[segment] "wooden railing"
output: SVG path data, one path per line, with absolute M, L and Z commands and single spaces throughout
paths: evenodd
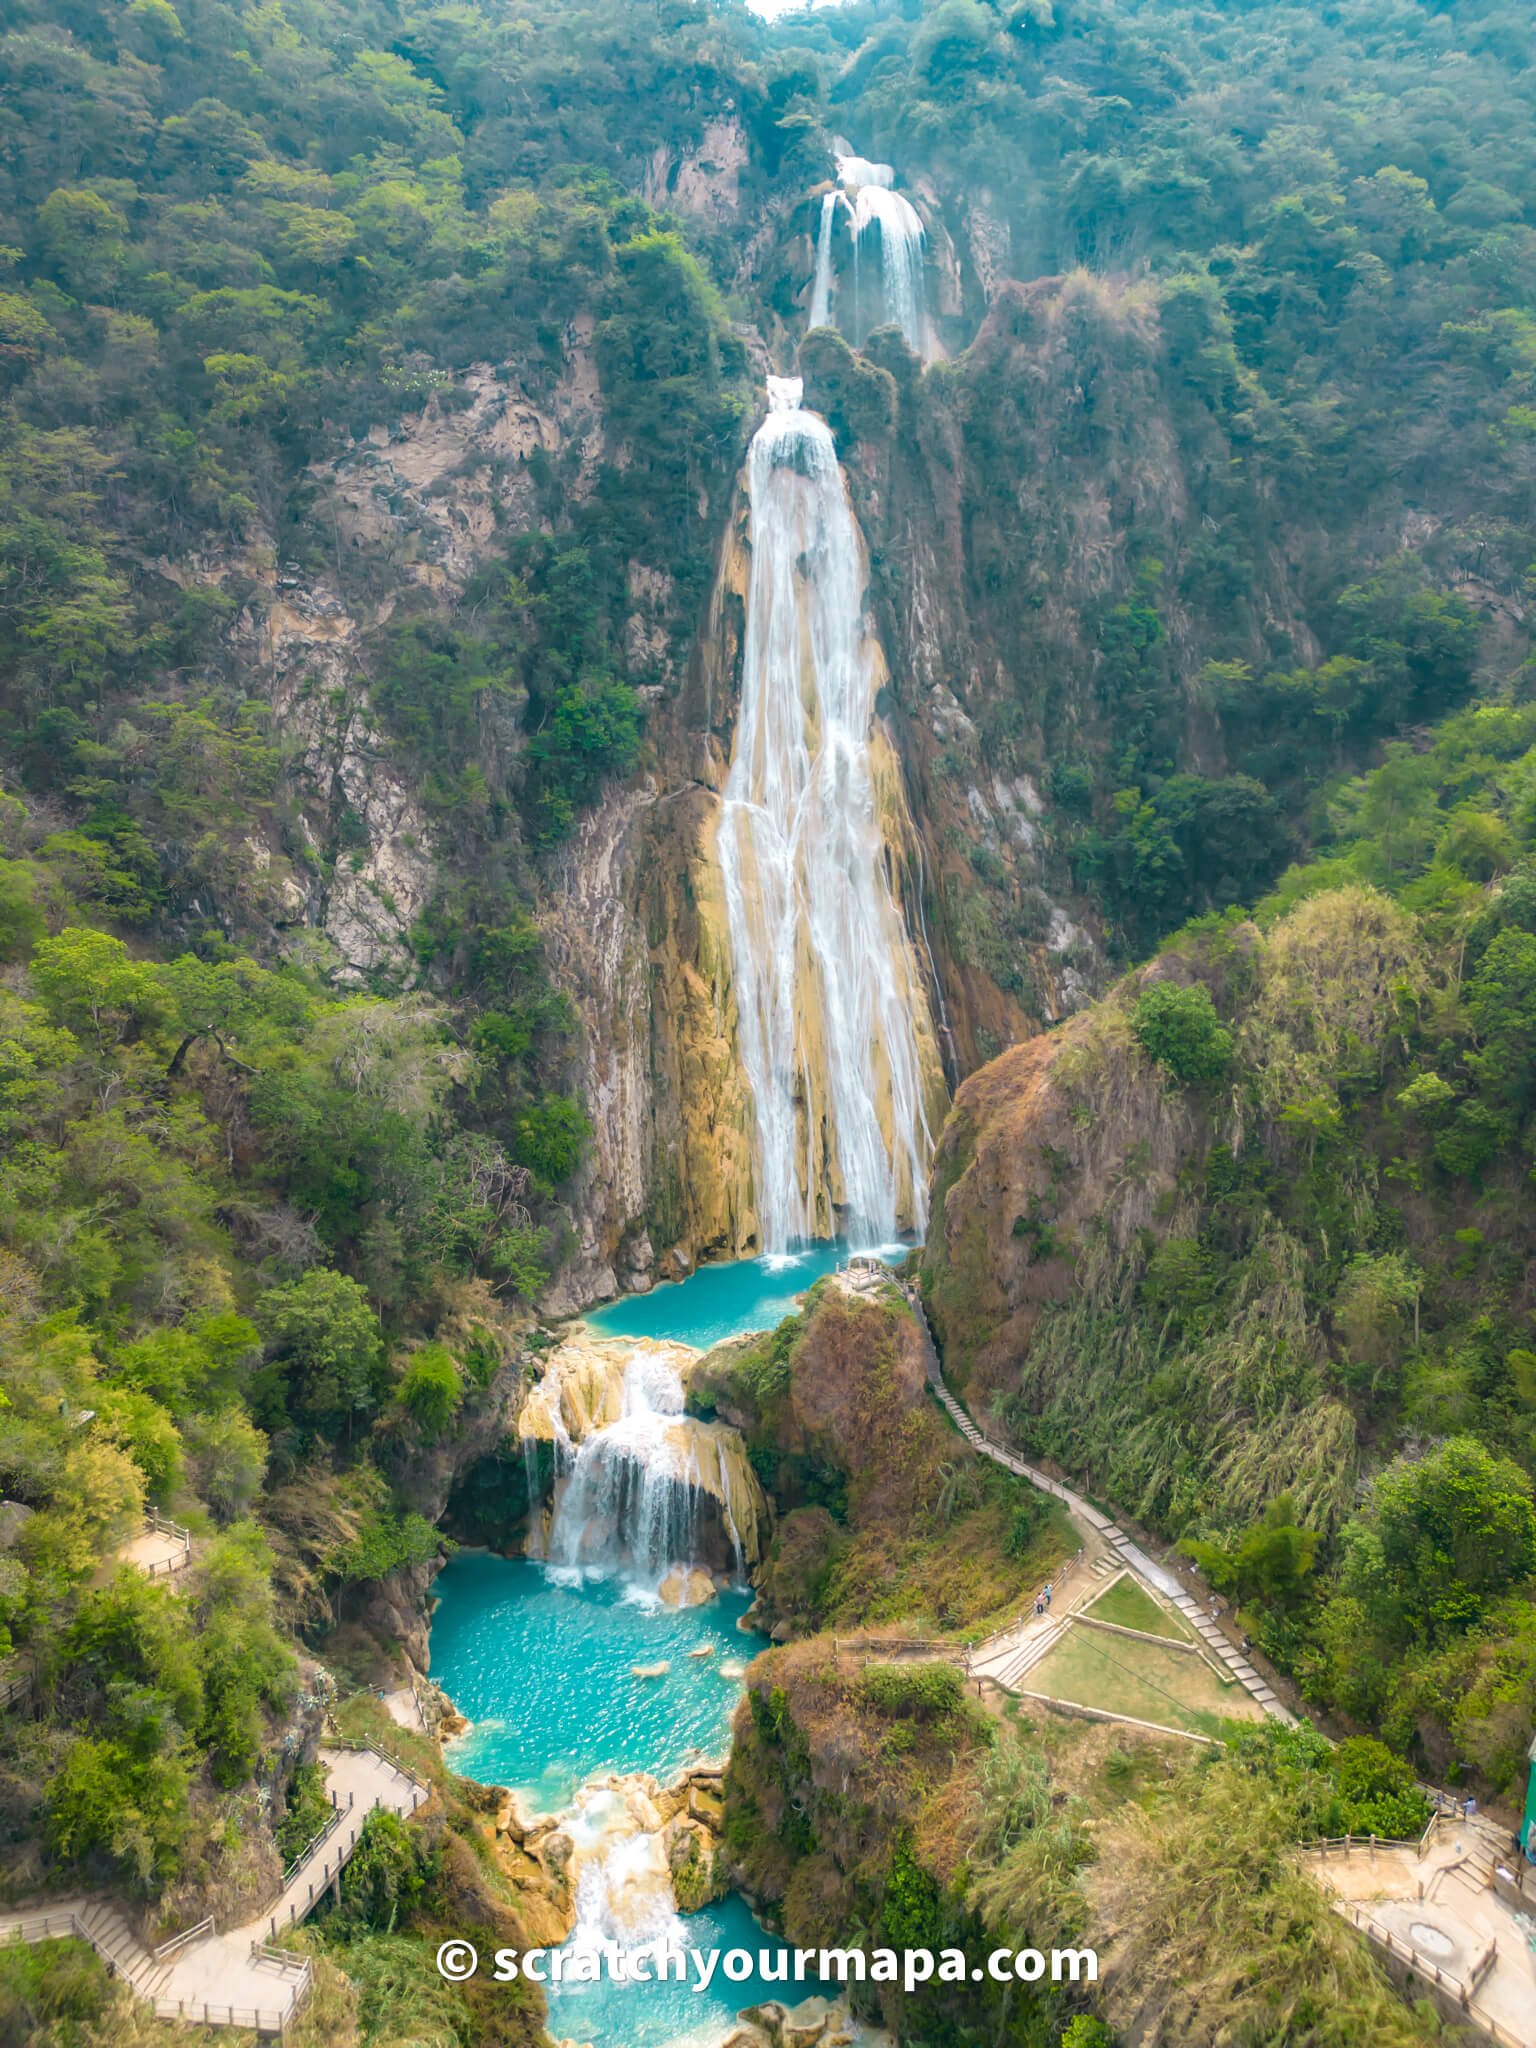
M 286 2010 L 210 2002 L 156 1996 L 151 2002 L 157 2019 L 243 2028 L 263 2035 L 284 2038 L 313 1990 L 313 1972 L 310 1960 L 267 1949 L 261 1944 L 263 1957 L 281 1956 L 284 1971 L 293 1981 L 293 1995 Z M 116 1972 L 122 1970 L 122 1958 L 103 1945 L 85 1923 L 79 1910 L 70 1907 L 23 1916 L 0 1936 L 0 1943 L 14 1941 L 32 1942 L 72 1938 L 87 1942 Z M 195 1936 L 213 1931 L 210 1919 L 150 1953 L 159 1961 Z
M 157 2019 L 212 2026 L 236 2027 L 269 2037 L 285 2038 L 289 2029 L 297 2019 L 312 1990 L 312 1976 L 307 1976 L 302 1985 L 297 1986 L 293 2003 L 287 2011 L 198 2000 L 154 1999 L 153 2009 Z
M 0 1710 L 7 1708 L 29 1695 L 33 1686 L 33 1676 L 31 1670 L 18 1659 L 11 1659 L 0 1665 Z
M 414 1787 L 419 1797 L 413 1800 L 412 1809 L 431 1796 L 431 1786 L 397 1755 L 372 1739 L 349 1737 L 334 1732 L 334 1728 L 325 1738 L 324 1746 L 356 1752 L 371 1752 Z
M 1043 1596 L 1046 1585 L 1052 1587 L 1053 1599 L 1056 1590 L 1080 1568 L 1085 1553 L 1081 1548 L 1047 1579 L 1029 1596 L 1025 1607 L 1018 1618 L 967 1648 L 969 1657 L 974 1660 L 992 1647 L 1017 1634 L 1022 1626 L 1034 1617 L 1031 1608 L 1032 1600 Z
M 320 1830 L 309 1840 L 284 1869 L 282 1882 L 283 1890 L 337 1828 L 354 1804 L 353 1795 L 349 1794 L 346 1805 L 334 1804 L 330 1817 Z
M 191 1531 L 155 1510 L 150 1510 L 146 1518 L 146 1526 L 150 1532 L 165 1535 L 179 1542 L 181 1547 L 180 1556 L 162 1559 L 142 1568 L 147 1577 L 173 1574 L 184 1568 L 190 1560 L 191 1548 Z
M 1421 1858 L 1429 1846 L 1442 1816 L 1437 1812 L 1432 1813 L 1425 1828 L 1418 1838 L 1385 1838 L 1374 1835 L 1331 1838 L 1315 1838 L 1302 1845 L 1305 1851 L 1318 1854 L 1323 1860 L 1333 1849 L 1348 1854 L 1363 1848 L 1373 1855 L 1377 1850 L 1408 1851 Z

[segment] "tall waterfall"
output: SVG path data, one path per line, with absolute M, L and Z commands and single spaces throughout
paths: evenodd
M 626 1569 L 654 1587 L 674 1564 L 691 1564 L 699 1558 L 704 1515 L 711 1506 L 723 1518 L 739 1577 L 747 1566 L 742 1539 L 732 1512 L 733 1491 L 717 1432 L 684 1417 L 684 1391 L 677 1371 L 664 1359 L 637 1347 L 625 1368 L 620 1418 L 581 1442 L 558 1498 L 549 1534 L 548 1561 L 558 1568 L 604 1572 Z M 707 1473 L 701 1460 L 716 1461 Z
M 855 268 L 852 325 L 856 340 L 869 328 L 889 321 L 899 326 L 909 346 L 921 357 L 926 356 L 928 343 L 923 274 L 925 235 L 921 220 L 907 199 L 893 189 L 893 167 L 868 160 L 840 147 L 834 157 L 840 186 L 823 197 L 808 325 L 812 328 L 830 323 L 833 291 L 833 233 L 840 210 L 850 218 Z M 864 249 L 878 240 L 882 302 L 872 319 L 861 302 Z
M 830 1233 L 828 1200 L 841 1207 L 844 1229 L 882 1241 L 924 1224 L 926 1175 L 932 1150 L 915 1019 L 926 1003 L 887 873 L 870 754 L 879 652 L 865 625 L 862 549 L 829 427 L 801 406 L 800 380 L 770 379 L 768 413 L 747 455 L 751 547 L 739 719 L 718 834 L 736 992 L 741 1056 L 755 1106 L 757 1206 L 762 1250 L 782 1253 L 795 1239 Z

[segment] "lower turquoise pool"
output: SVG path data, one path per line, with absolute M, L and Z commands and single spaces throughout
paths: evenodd
M 531 1812 L 563 1812 L 583 1783 L 600 1772 L 648 1771 L 665 1782 L 693 1758 L 725 1752 L 732 1713 L 741 1695 L 741 1670 L 763 1641 L 736 1628 L 749 1596 L 727 1592 L 705 1607 L 677 1612 L 635 1599 L 618 1580 L 572 1583 L 542 1564 L 473 1552 L 453 1558 L 439 1577 L 432 1629 L 432 1675 L 474 1726 L 447 1751 L 451 1768 L 472 1779 L 516 1789 Z M 757 1973 L 732 1982 L 718 1968 L 707 1990 L 697 1990 L 697 1971 L 690 1958 L 688 1982 L 547 1984 L 553 2035 L 608 2048 L 661 2048 L 723 2039 L 740 2011 L 769 1997 L 791 2003 L 837 1990 L 812 1978 L 798 1984 Z M 790 1954 L 734 1895 L 678 1921 L 688 1951 L 737 1949 L 781 1958 Z M 666 1662 L 666 1674 L 639 1679 L 632 1667 Z
M 756 1972 L 739 1982 L 725 1982 L 718 1967 L 707 1991 L 674 1982 L 640 1986 L 607 1983 L 548 1986 L 550 2030 L 555 2036 L 593 2044 L 593 2048 L 672 2048 L 675 2043 L 717 2043 L 743 2009 L 772 1998 L 791 2006 L 812 1995 L 835 1996 L 839 1988 L 812 1977 L 800 1984 L 766 1979 Z M 778 1959 L 793 1955 L 758 1923 L 741 1898 L 734 1895 L 681 1920 L 690 1949 L 768 1951 Z M 770 1969 L 785 1967 L 775 1960 Z
M 586 1779 L 599 1772 L 647 1770 L 664 1781 L 696 1757 L 722 1755 L 728 1745 L 730 1719 L 741 1692 L 740 1667 L 763 1647 L 763 1639 L 735 1627 L 750 1602 L 747 1593 L 728 1592 L 706 1606 L 680 1611 L 640 1602 L 616 1579 L 568 1584 L 542 1564 L 472 1552 L 453 1558 L 437 1579 L 431 1642 L 433 1676 L 473 1726 L 450 1746 L 448 1761 L 463 1776 L 515 1789 L 536 1814 L 560 1811 Z M 668 1663 L 664 1676 L 638 1679 L 632 1667 Z

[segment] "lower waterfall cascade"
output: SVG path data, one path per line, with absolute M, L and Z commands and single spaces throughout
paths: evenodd
M 628 1572 L 639 1585 L 658 1587 L 671 1569 L 695 1570 L 704 1559 L 706 1519 L 712 1510 L 721 1522 L 730 1547 L 733 1576 L 740 1581 L 757 1553 L 757 1511 L 752 1489 L 743 1484 L 723 1431 L 685 1417 L 682 1379 L 666 1355 L 637 1344 L 624 1367 L 620 1416 L 575 1447 L 569 1473 L 560 1481 L 548 1542 L 548 1563 L 564 1571 Z

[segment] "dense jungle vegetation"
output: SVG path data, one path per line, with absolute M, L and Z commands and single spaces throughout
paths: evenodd
M 440 1545 L 444 1469 L 521 1382 L 532 1305 L 570 1251 L 569 1187 L 590 1135 L 542 917 L 549 874 L 606 788 L 653 760 L 654 732 L 701 621 L 766 342 L 786 368 L 802 325 L 810 201 L 835 131 L 898 164 L 958 254 L 939 325 L 950 359 L 923 374 L 886 331 L 859 353 L 819 336 L 804 365 L 850 460 L 905 719 L 924 709 L 904 625 L 907 534 L 881 526 L 882 485 L 951 546 L 942 662 L 969 720 L 915 779 L 937 804 L 993 772 L 1033 776 L 1048 806 L 1043 867 L 949 823 L 933 921 L 950 960 L 1034 1001 L 1030 954 L 1060 897 L 1122 962 L 1172 940 L 1163 992 L 1135 980 L 1109 999 L 1078 1052 L 1080 1078 L 1154 1066 L 1191 1118 L 1176 1204 L 1126 1244 L 1060 1243 L 1049 1207 L 1020 1218 L 1041 1267 L 1072 1249 L 1085 1277 L 999 1395 L 1002 1421 L 1196 1554 L 1314 1701 L 1432 1770 L 1507 1788 L 1536 1715 L 1532 1120 L 1536 1113 L 1536 819 L 1528 607 L 1536 593 L 1536 29 L 1501 0 L 1342 0 L 1324 11 L 1253 0 L 871 0 L 765 27 L 738 4 L 627 0 L 427 8 L 388 0 L 5 0 L 0 7 L 0 1508 L 0 1670 L 29 1688 L 0 1718 L 0 1846 L 7 1890 L 108 1883 L 163 1932 L 258 1899 L 315 1813 L 293 1757 L 332 1689 L 381 1671 L 380 1587 L 415 1600 Z M 462 373 L 485 362 L 553 418 L 573 332 L 590 333 L 600 443 L 505 458 L 505 507 L 458 585 L 405 575 L 387 539 L 342 548 L 326 491 L 369 435 L 467 404 Z M 441 1989 L 420 1930 L 516 1911 L 452 1796 L 432 1842 L 380 1845 L 328 1934 L 360 1992 L 329 1981 L 314 2023 L 329 2040 L 531 2041 L 537 2015 Z M 361 704 L 369 766 L 408 785 L 437 836 L 407 969 L 343 975 L 319 912 L 369 849 L 369 820 L 315 779 L 310 715 L 344 730 Z M 1000 1869 L 1050 1805 L 1026 1761 L 984 1761 L 953 1704 L 868 1701 L 858 1724 L 883 1771 L 881 1719 L 925 1721 L 906 1746 L 998 1774 L 969 1854 Z M 57 2048 L 156 2037 L 82 1965 L 4 1959 L 0 2032 Z M 893 1560 L 927 1603 L 934 1563 L 857 1515 L 836 1575 L 807 1547 L 780 1592 L 805 1627 L 881 1613 Z M 323 593 L 357 622 L 343 685 L 273 705 L 261 637 L 287 589 Z M 740 132 L 738 210 L 690 211 L 646 167 L 697 152 L 717 119 Z M 754 1709 L 744 1782 L 772 1819 L 773 1735 L 825 1706 L 810 1652 Z M 846 1472 L 764 1443 L 798 1532 L 825 1538 Z M 170 1585 L 114 1564 L 150 1507 L 192 1526 L 198 1562 Z M 1317 1756 L 1246 1761 L 1300 1834 L 1336 1795 Z M 1189 1793 L 1205 1832 L 1140 1843 L 1175 1890 L 1240 1796 L 1222 1774 Z M 1019 1911 L 1071 1915 L 1079 1837 L 1014 1872 Z M 672 661 L 629 630 L 634 587 L 668 578 Z M 966 224 L 973 203 L 1007 231 L 1002 286 L 989 295 Z M 1341 2042 L 1380 1990 L 1342 1951 Z M 852 1915 L 899 1911 L 868 1871 L 828 1889 Z M 792 1820 L 762 1842 L 764 1893 L 791 1882 Z M 981 1481 L 960 1508 L 1008 1554 L 1004 1510 Z M 976 1570 L 960 1605 L 983 1616 L 1009 1583 Z M 901 1848 L 916 1927 L 937 1883 Z M 1262 1988 L 1242 2023 L 1289 2040 Z

